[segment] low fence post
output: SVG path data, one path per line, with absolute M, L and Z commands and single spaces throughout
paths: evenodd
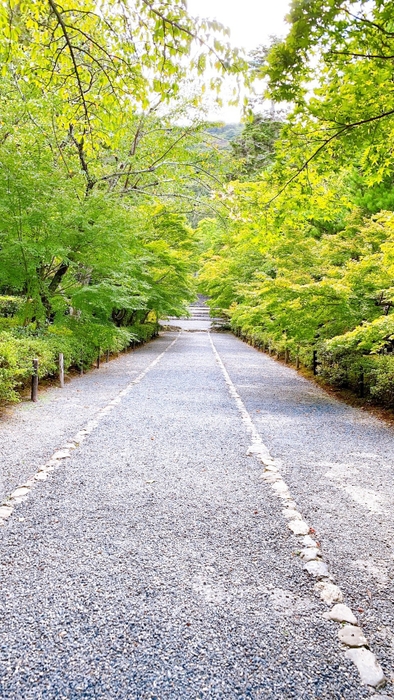
M 99 346 L 98 350 L 97 361 L 97 369 L 101 368 L 100 367 L 100 352 L 101 350 Z
M 110 362 L 109 361 L 110 352 L 108 349 L 106 352 L 106 363 Z
M 60 387 L 64 389 L 64 357 L 63 353 L 59 353 L 59 375 Z
M 37 401 L 38 389 L 38 373 L 39 361 L 37 358 L 33 359 L 33 371 L 31 383 L 31 399 L 34 403 L 35 402 Z
M 317 359 L 317 351 L 315 350 L 313 350 L 313 373 L 316 377 L 317 373 L 318 362 Z

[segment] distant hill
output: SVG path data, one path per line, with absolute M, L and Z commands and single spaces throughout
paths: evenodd
M 212 126 L 207 129 L 208 132 L 217 137 L 228 143 L 237 137 L 244 129 L 244 125 L 239 123 L 233 123 L 229 124 L 225 124 L 216 126 Z

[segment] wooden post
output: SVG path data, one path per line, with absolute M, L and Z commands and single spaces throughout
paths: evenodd
M 296 369 L 298 370 L 300 365 L 299 358 L 298 354 L 296 357 Z
M 313 350 L 313 373 L 316 377 L 317 373 L 317 368 L 318 364 L 317 357 L 317 351 L 315 350 Z
M 84 372 L 83 365 L 83 353 L 81 350 L 81 354 L 80 369 L 80 375 L 82 376 Z
M 59 353 L 59 375 L 60 387 L 64 389 L 64 357 L 63 353 Z
M 98 348 L 97 363 L 97 369 L 101 368 L 100 367 L 100 350 L 102 349 Z
M 288 348 L 286 348 L 285 353 L 285 364 L 288 364 L 289 362 L 289 352 Z
M 110 362 L 109 361 L 110 352 L 108 349 L 106 352 L 106 363 Z
M 38 369 L 39 363 L 38 359 L 33 359 L 33 371 L 31 385 L 31 399 L 34 403 L 35 402 L 37 401 L 38 389 Z

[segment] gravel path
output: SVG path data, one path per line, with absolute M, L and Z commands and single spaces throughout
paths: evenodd
M 111 360 L 108 364 L 102 363 L 100 369 L 92 371 L 67 383 L 64 390 L 55 387 L 39 392 L 39 403 L 24 402 L 16 408 L 4 410 L 0 417 L 0 444 L 1 448 L 0 491 L 0 499 L 9 494 L 15 486 L 27 479 L 54 451 L 61 443 L 66 441 L 104 406 L 134 377 L 149 363 L 152 357 L 151 345 L 142 347 L 136 352 L 121 354 L 117 360 Z M 159 338 L 154 345 L 154 353 L 159 354 L 168 344 L 168 338 Z
M 158 363 L 132 388 L 75 451 L 17 507 L 0 532 L 1 597 L 0 696 L 7 698 L 136 698 L 141 699 L 228 698 L 359 700 L 370 696 L 336 638 L 337 626 L 321 617 L 326 609 L 296 553 L 298 541 L 286 526 L 281 503 L 261 478 L 263 467 L 255 456 L 246 456 L 251 441 L 210 345 L 209 333 L 167 333 L 153 343 L 69 384 L 64 391 L 50 390 L 37 405 L 20 407 L 10 413 L 0 432 L 6 494 L 31 473 L 168 347 Z M 303 514 L 317 531 L 328 564 L 352 606 L 365 608 L 363 628 L 389 678 L 392 613 L 389 589 L 392 558 L 390 460 L 394 439 L 392 431 L 368 416 L 335 402 L 305 380 L 229 335 L 214 334 L 214 343 L 237 389 L 271 453 L 284 461 L 284 476 Z

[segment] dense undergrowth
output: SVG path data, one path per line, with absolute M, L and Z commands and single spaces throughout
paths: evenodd
M 63 354 L 65 372 L 75 369 L 88 370 L 101 354 L 108 353 L 118 353 L 124 349 L 145 343 L 158 334 L 158 323 L 149 320 L 143 323 L 136 323 L 127 327 L 117 328 L 113 326 L 79 322 L 61 326 L 54 325 L 44 329 L 37 329 L 17 325 L 13 316 L 13 326 L 9 325 L 7 330 L 0 331 L 0 401 L 13 402 L 20 400 L 20 391 L 29 382 L 33 372 L 32 359 L 39 359 L 38 374 L 40 378 L 58 377 L 59 368 L 59 353 Z M 18 299 L 9 298 L 9 303 L 16 307 L 18 306 Z M 6 300 L 0 297 L 0 304 Z

